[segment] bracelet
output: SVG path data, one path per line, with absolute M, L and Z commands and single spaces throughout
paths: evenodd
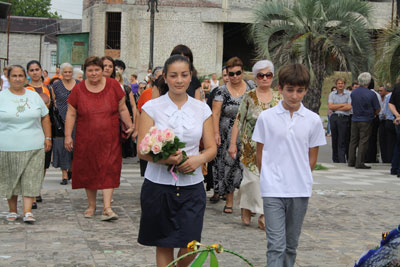
M 52 140 L 52 138 L 50 137 L 45 137 L 45 140 Z
M 129 128 L 131 129 L 135 129 L 135 126 L 133 125 Z

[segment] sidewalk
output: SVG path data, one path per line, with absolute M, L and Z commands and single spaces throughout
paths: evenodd
M 63 186 L 59 184 L 61 175 L 59 170 L 49 169 L 45 180 L 43 192 L 43 203 L 38 204 L 39 208 L 33 211 L 38 221 L 33 225 L 24 224 L 21 220 L 12 224 L 6 221 L 7 201 L 0 199 L 0 266 L 155 266 L 155 248 L 138 245 L 137 239 L 140 216 L 140 190 L 143 180 L 140 176 L 139 165 L 132 159 L 124 161 L 120 188 L 115 191 L 113 206 L 114 211 L 119 214 L 120 219 L 112 222 L 100 222 L 101 209 L 97 211 L 95 219 L 84 219 L 83 213 L 87 205 L 84 190 L 71 190 L 71 185 Z M 377 164 L 370 170 L 357 170 L 341 164 L 324 164 L 329 170 L 314 172 L 315 185 L 301 235 L 296 266 L 353 266 L 355 261 L 366 251 L 377 246 L 381 237 L 381 232 L 391 230 L 399 224 L 398 200 L 400 179 L 388 174 L 389 165 Z M 235 207 L 232 216 L 222 213 L 224 202 L 213 204 L 207 201 L 202 243 L 209 244 L 220 243 L 225 247 L 239 253 L 250 260 L 256 266 L 266 266 L 266 240 L 265 233 L 257 228 L 257 217 L 253 218 L 251 226 L 246 227 L 241 224 L 239 207 Z M 221 266 L 245 266 L 239 258 L 224 253 L 217 256 Z M 99 194 L 97 207 L 101 208 L 101 195 Z M 208 198 L 213 193 L 207 192 Z

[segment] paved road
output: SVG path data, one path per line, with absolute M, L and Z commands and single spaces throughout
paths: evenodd
M 13 223 L 0 219 L 0 266 L 155 266 L 154 248 L 142 246 L 136 243 L 140 216 L 139 194 L 143 178 L 140 177 L 138 164 L 132 159 L 124 161 L 120 187 L 115 191 L 113 208 L 121 216 L 117 222 L 100 222 L 101 210 L 97 211 L 97 216 L 93 219 L 85 219 L 82 214 L 86 207 L 86 198 L 83 190 L 71 190 L 70 185 L 64 186 L 59 184 L 61 174 L 59 170 L 49 168 L 44 185 L 43 194 L 44 201 L 35 212 L 38 221 L 33 225 L 26 225 L 20 221 Z M 398 201 L 400 179 L 388 174 L 389 165 L 374 164 L 372 170 L 356 170 L 341 164 L 324 163 L 329 169 L 325 171 L 314 171 L 315 183 L 300 241 L 296 266 L 353 266 L 355 261 L 365 252 L 379 244 L 381 232 L 391 230 L 399 224 Z M 237 207 L 232 215 L 222 214 L 223 204 L 221 200 L 218 204 L 207 203 L 202 243 L 207 244 L 220 243 L 225 247 L 240 253 L 246 257 L 256 266 L 265 266 L 266 234 L 257 228 L 256 216 L 249 227 L 241 226 L 240 211 Z M 245 266 L 239 259 L 222 253 L 218 257 L 222 266 Z M 321 148 L 320 162 L 330 162 L 329 147 Z M 0 216 L 4 217 L 7 210 L 7 202 L 0 200 Z M 101 208 L 101 195 L 97 203 Z

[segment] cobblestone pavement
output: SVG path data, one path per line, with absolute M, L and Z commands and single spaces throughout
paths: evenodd
M 124 161 L 120 188 L 116 190 L 112 207 L 120 216 L 119 220 L 111 222 L 100 222 L 101 210 L 97 211 L 95 219 L 84 219 L 83 214 L 86 207 L 86 197 L 83 190 L 72 190 L 70 185 L 64 186 L 60 185 L 61 173 L 58 169 L 48 169 L 42 194 L 44 200 L 34 212 L 37 222 L 33 225 L 24 224 L 21 219 L 14 223 L 6 222 L 5 217 L 7 210 L 7 200 L 0 200 L 0 266 L 155 266 L 155 248 L 138 245 L 137 239 L 140 215 L 140 205 L 139 200 L 140 188 L 143 181 L 139 173 L 139 167 L 134 159 Z M 388 174 L 389 165 L 375 164 L 371 170 L 356 170 L 341 164 L 324 164 L 329 170 L 314 172 L 315 185 L 301 235 L 296 266 L 353 266 L 355 262 L 363 253 L 379 244 L 381 232 L 391 230 L 399 224 L 398 200 L 400 179 Z M 205 217 L 202 243 L 207 244 L 218 243 L 245 256 L 256 266 L 265 266 L 266 239 L 265 233 L 257 228 L 257 217 L 253 218 L 251 226 L 246 227 L 241 224 L 240 211 L 236 206 L 232 215 L 222 213 L 224 202 L 215 204 L 208 202 Z M 220 266 L 245 266 L 239 258 L 226 254 L 219 254 Z M 99 193 L 98 204 L 100 209 L 102 199 Z M 207 192 L 208 198 L 213 193 Z

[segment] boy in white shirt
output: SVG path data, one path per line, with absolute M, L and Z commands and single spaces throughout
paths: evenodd
M 300 64 L 294 64 L 283 66 L 279 72 L 279 83 L 278 87 L 283 99 L 278 105 L 262 112 L 258 118 L 252 138 L 257 144 L 257 165 L 260 171 L 260 186 L 263 199 L 267 239 L 267 267 L 295 266 L 296 251 L 303 221 L 312 191 L 313 178 L 311 173 L 315 166 L 317 159 L 319 146 L 326 144 L 323 126 L 319 116 L 302 105 L 302 101 L 307 92 L 310 80 L 310 75 L 306 67 Z

